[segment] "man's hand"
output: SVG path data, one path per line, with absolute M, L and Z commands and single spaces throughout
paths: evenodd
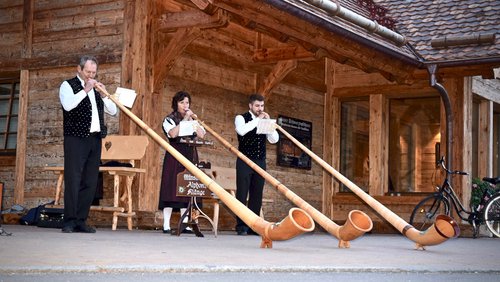
M 269 114 L 268 114 L 265 112 L 261 112 L 258 117 L 262 119 L 268 119 L 270 118 Z
M 102 89 L 105 90 L 106 90 L 106 89 L 105 85 L 99 82 L 96 82 L 95 86 L 97 86 Z M 106 96 L 106 94 L 101 92 L 99 92 L 102 98 L 105 98 Z
M 91 91 L 95 86 L 98 82 L 96 80 L 92 79 L 89 79 L 85 81 L 84 91 L 87 93 Z

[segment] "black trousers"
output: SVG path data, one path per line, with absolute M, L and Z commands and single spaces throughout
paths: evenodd
M 243 204 L 248 206 L 249 209 L 257 215 L 260 215 L 261 206 L 262 206 L 263 189 L 265 182 L 264 178 L 256 172 L 242 160 L 238 158 L 236 164 L 236 180 L 237 184 L 236 197 Z M 243 231 L 248 229 L 248 226 L 239 218 L 237 218 L 236 231 Z M 263 169 L 266 170 L 266 161 L 265 160 L 251 160 Z M 248 205 L 247 202 L 247 197 L 248 199 Z
M 86 138 L 70 136 L 65 136 L 64 141 L 64 182 L 65 186 L 64 197 L 64 226 L 75 226 L 85 224 L 95 193 L 97 184 L 101 154 L 101 138 L 100 134 L 94 134 Z

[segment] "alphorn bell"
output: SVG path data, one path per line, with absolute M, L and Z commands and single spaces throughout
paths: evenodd
M 295 144 L 310 156 L 324 168 L 345 185 L 367 204 L 377 212 L 386 220 L 390 223 L 405 236 L 416 243 L 416 249 L 420 249 L 425 250 L 425 246 L 437 245 L 451 238 L 456 237 L 461 233 L 457 223 L 451 217 L 444 215 L 440 215 L 436 218 L 436 222 L 425 231 L 420 231 L 409 224 L 396 214 L 368 194 L 348 179 L 319 157 L 292 136 L 285 130 L 277 124 L 274 124 L 276 128 Z
M 249 209 L 230 194 L 223 188 L 180 153 L 135 115 L 118 101 L 115 97 L 111 95 L 102 87 L 96 85 L 96 88 L 110 98 L 113 102 L 147 134 L 162 147 L 166 150 L 200 181 L 207 186 L 209 190 L 216 194 L 225 205 L 251 228 L 262 237 L 261 248 L 272 248 L 272 240 L 287 240 L 304 233 L 312 231 L 315 227 L 314 222 L 310 216 L 302 210 L 297 208 L 292 208 L 286 218 L 277 223 L 272 223 L 268 222 L 256 215 Z
M 256 164 L 213 130 L 202 121 L 197 118 L 199 117 L 194 116 L 195 119 L 210 133 L 233 153 L 259 174 L 274 187 L 283 194 L 291 201 L 300 208 L 304 210 L 321 226 L 329 233 L 336 237 L 339 241 L 338 248 L 350 248 L 350 241 L 356 239 L 372 229 L 373 225 L 371 219 L 363 212 L 358 210 L 354 210 L 349 213 L 346 222 L 342 227 L 338 225 L 305 201 L 267 172 Z

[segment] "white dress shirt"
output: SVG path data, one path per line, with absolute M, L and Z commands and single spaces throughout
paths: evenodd
M 90 132 L 100 132 L 100 126 L 98 113 L 94 89 L 91 89 L 87 94 L 83 89 L 74 95 L 73 90 L 67 81 L 65 81 L 61 84 L 59 93 L 61 103 L 65 111 L 70 111 L 78 106 L 80 102 L 88 96 L 90 100 L 92 108 L 92 118 L 91 123 Z M 117 112 L 117 108 L 115 104 L 107 97 L 102 99 L 104 103 L 104 111 L 111 115 L 115 115 Z M 77 75 L 84 88 L 85 84 L 84 81 Z
M 260 120 L 261 119 L 257 117 L 250 111 L 248 112 L 251 114 L 252 120 L 247 123 L 245 123 L 245 118 L 241 115 L 237 115 L 235 118 L 235 128 L 238 135 L 243 136 L 249 132 L 256 128 Z M 267 134 L 267 139 L 269 143 L 274 144 L 278 142 L 279 140 L 279 135 L 278 133 L 275 129 L 272 134 Z

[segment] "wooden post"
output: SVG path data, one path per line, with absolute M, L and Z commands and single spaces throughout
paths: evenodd
M 122 59 L 122 86 L 134 89 L 138 94 L 132 111 L 145 122 L 154 126 L 154 130 L 158 132 L 161 124 L 162 115 L 162 111 L 150 109 L 156 109 L 158 105 L 161 105 L 161 94 L 153 91 L 153 75 L 152 70 L 154 53 L 152 43 L 154 34 L 152 24 L 154 9 L 154 3 L 150 1 L 126 1 L 125 14 L 130 20 L 124 22 L 124 53 L 129 54 L 135 54 L 132 56 L 124 56 Z M 152 211 L 157 209 L 158 196 L 161 166 L 159 164 L 158 155 L 160 155 L 160 148 L 156 143 L 152 143 L 147 147 L 145 156 L 141 162 L 141 167 L 147 167 L 146 174 L 140 176 L 137 182 L 137 210 Z M 142 133 L 141 129 L 129 120 L 130 119 L 121 113 L 120 120 L 120 134 L 129 135 L 139 135 Z M 141 35 L 140 40 L 136 39 Z
M 21 70 L 20 85 L 19 111 L 18 122 L 18 129 L 16 149 L 15 185 L 14 190 L 14 203 L 24 205 L 24 193 L 26 158 L 27 121 L 29 82 L 29 70 Z M 24 0 L 23 19 L 23 39 L 22 58 L 31 58 L 32 49 L 33 21 L 34 0 Z
M 338 146 L 340 130 L 340 120 L 339 99 L 334 96 L 336 69 L 336 62 L 327 58 L 325 60 L 325 77 L 326 91 L 324 101 L 324 121 L 323 144 L 323 159 L 334 167 L 338 168 L 339 160 L 339 146 Z M 333 198 L 335 194 L 339 189 L 339 183 L 332 178 L 331 174 L 323 170 L 322 209 L 323 213 L 332 219 L 334 211 L 333 206 Z
M 486 100 L 481 100 L 479 106 L 478 133 L 477 148 L 478 154 L 477 158 L 478 164 L 478 177 L 494 177 L 492 167 L 493 169 L 493 102 Z
M 444 86 L 447 90 L 449 94 L 454 117 L 453 124 L 452 149 L 453 155 L 451 156 L 453 160 L 451 170 L 459 170 L 471 173 L 472 171 L 472 110 L 472 78 L 449 78 L 444 82 Z M 471 175 L 467 176 L 456 175 L 452 177 L 453 182 L 453 186 L 463 204 L 468 208 L 471 194 Z
M 388 126 L 387 101 L 384 95 L 380 94 L 373 95 L 370 95 L 370 115 L 369 138 L 369 195 L 383 195 L 388 189 Z

